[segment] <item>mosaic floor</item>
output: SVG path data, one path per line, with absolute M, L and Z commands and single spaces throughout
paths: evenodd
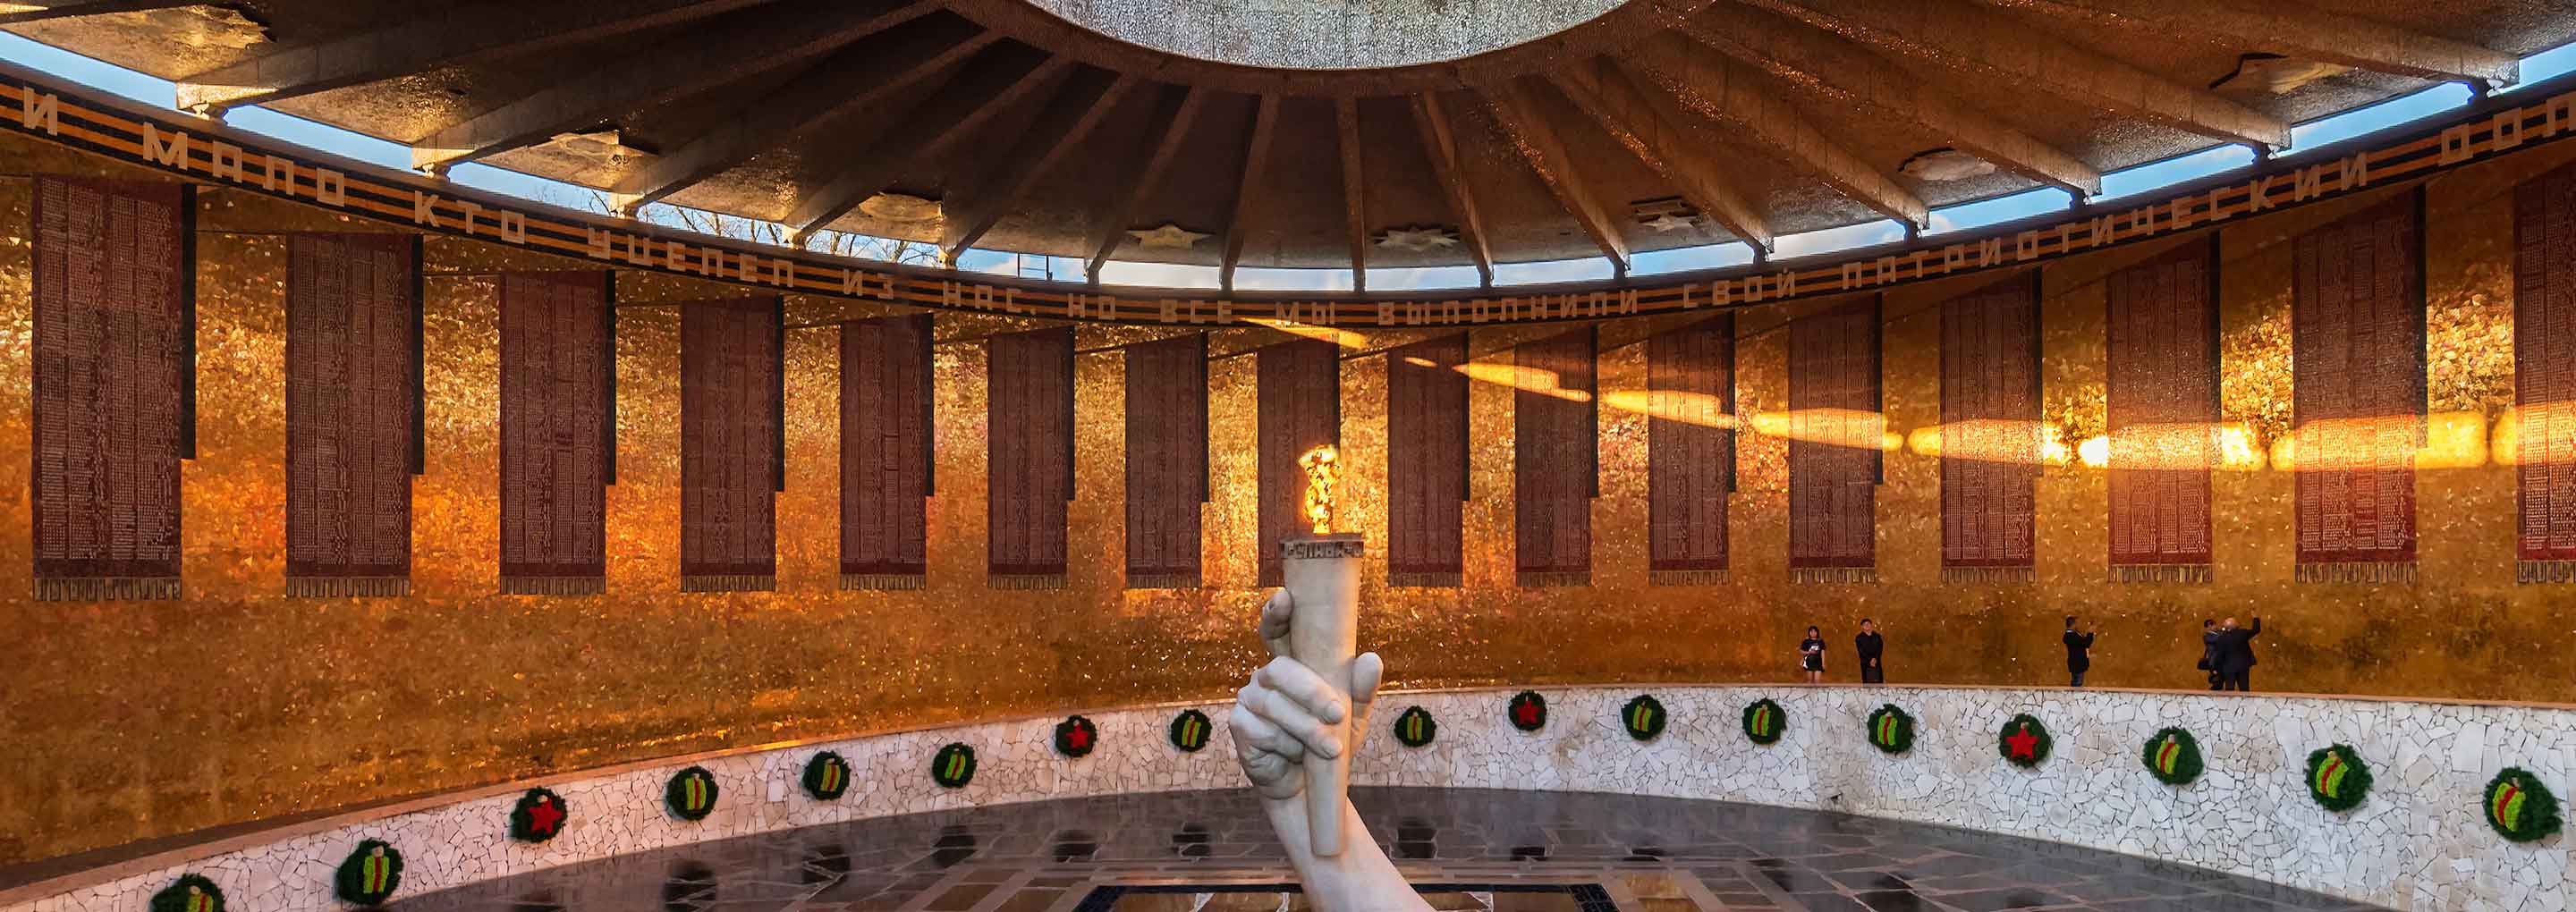
M 2261 912 L 2376 908 L 2216 872 L 2073 847 L 1918 824 L 1719 802 L 1587 794 L 1445 789 L 1359 789 L 1353 796 L 1372 831 L 1436 909 L 1458 912 L 1861 912 L 1985 912 L 2031 909 L 2113 912 Z M 811 828 L 637 854 L 397 900 L 390 912 L 1293 912 L 1305 909 L 1279 847 L 1247 790 L 1072 800 L 937 813 Z

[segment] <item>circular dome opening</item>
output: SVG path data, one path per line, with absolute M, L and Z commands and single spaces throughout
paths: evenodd
M 1522 44 L 1570 29 L 1622 6 L 1627 0 L 1029 0 L 1033 5 L 1075 24 L 1111 38 L 1163 52 L 1220 63 L 1280 69 L 1333 70 L 1390 68 L 1456 60 Z

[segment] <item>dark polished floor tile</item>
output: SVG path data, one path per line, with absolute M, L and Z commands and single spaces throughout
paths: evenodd
M 2010 910 L 2031 909 L 2074 904 L 2069 898 L 2036 889 L 2024 888 L 2006 889 L 1941 895 L 1938 899 L 1940 903 L 1968 912 L 2006 912 Z

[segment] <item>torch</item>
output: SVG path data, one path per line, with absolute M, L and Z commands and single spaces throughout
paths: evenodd
M 1312 525 L 1312 535 L 1292 536 L 1281 543 L 1283 579 L 1294 605 L 1288 637 L 1291 656 L 1323 678 L 1351 707 L 1352 667 L 1356 649 L 1356 618 L 1360 562 L 1365 540 L 1357 533 L 1334 533 L 1331 526 L 1333 498 L 1339 474 L 1336 449 L 1328 444 L 1305 453 L 1299 461 L 1309 480 L 1304 509 Z M 1347 798 L 1351 754 L 1356 745 L 1355 720 L 1347 712 L 1343 721 L 1326 729 L 1345 747 L 1340 756 L 1328 759 L 1310 754 L 1303 765 L 1312 854 L 1317 857 L 1337 856 L 1342 850 L 1342 808 Z

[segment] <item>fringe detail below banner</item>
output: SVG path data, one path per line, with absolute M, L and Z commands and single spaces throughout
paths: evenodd
M 2028 583 L 2035 581 L 2035 568 L 2026 566 L 1963 566 L 1959 567 L 1944 567 L 1942 571 L 1942 582 L 1947 583 Z
M 127 578 L 37 578 L 36 583 L 36 598 L 40 601 L 176 600 L 182 598 L 181 580 L 176 578 L 155 577 Z
M 988 588 L 999 590 L 1059 590 L 1067 588 L 1067 577 L 1063 574 L 995 575 L 988 575 Z
M 1650 586 L 1715 586 L 1728 584 L 1732 578 L 1728 569 L 1690 569 L 1686 570 L 1650 570 L 1649 575 Z
M 2576 561 L 2566 560 L 2525 560 L 2517 563 L 2517 585 L 2576 583 Z
M 499 581 L 499 592 L 506 595 L 549 595 L 558 596 L 599 595 L 605 593 L 605 578 L 598 576 L 502 576 Z
M 1872 584 L 1878 582 L 1878 575 L 1875 567 L 1802 567 L 1790 569 L 1791 582 L 1801 584 L 1833 583 Z
M 1389 572 L 1386 586 L 1397 588 L 1460 588 L 1463 584 L 1463 573 L 1453 572 Z
M 1519 571 L 1517 575 L 1517 585 L 1521 588 L 1558 588 L 1583 587 L 1591 585 L 1591 573 L 1587 571 Z
M 840 588 L 844 591 L 918 591 L 926 588 L 926 576 L 921 574 L 841 574 Z
M 2117 583 L 2171 583 L 2208 584 L 2213 581 L 2212 566 L 2204 564 L 2123 564 L 2110 567 L 2110 581 Z
M 2417 581 L 2417 565 L 2411 561 L 2378 561 L 2374 562 L 2340 562 L 2299 564 L 2296 568 L 2296 580 L 2301 583 L 2388 584 L 2393 583 L 2412 584 Z
M 776 591 L 776 577 L 772 575 L 693 575 L 682 577 L 682 592 L 763 592 Z
M 1163 573 L 1141 574 L 1130 573 L 1126 579 L 1125 588 L 1132 590 L 1157 589 L 1195 589 L 1202 588 L 1202 580 L 1198 574 L 1181 574 Z
M 290 598 L 408 597 L 412 592 L 411 582 L 408 577 L 380 576 L 363 577 L 289 577 L 286 581 L 286 595 Z

